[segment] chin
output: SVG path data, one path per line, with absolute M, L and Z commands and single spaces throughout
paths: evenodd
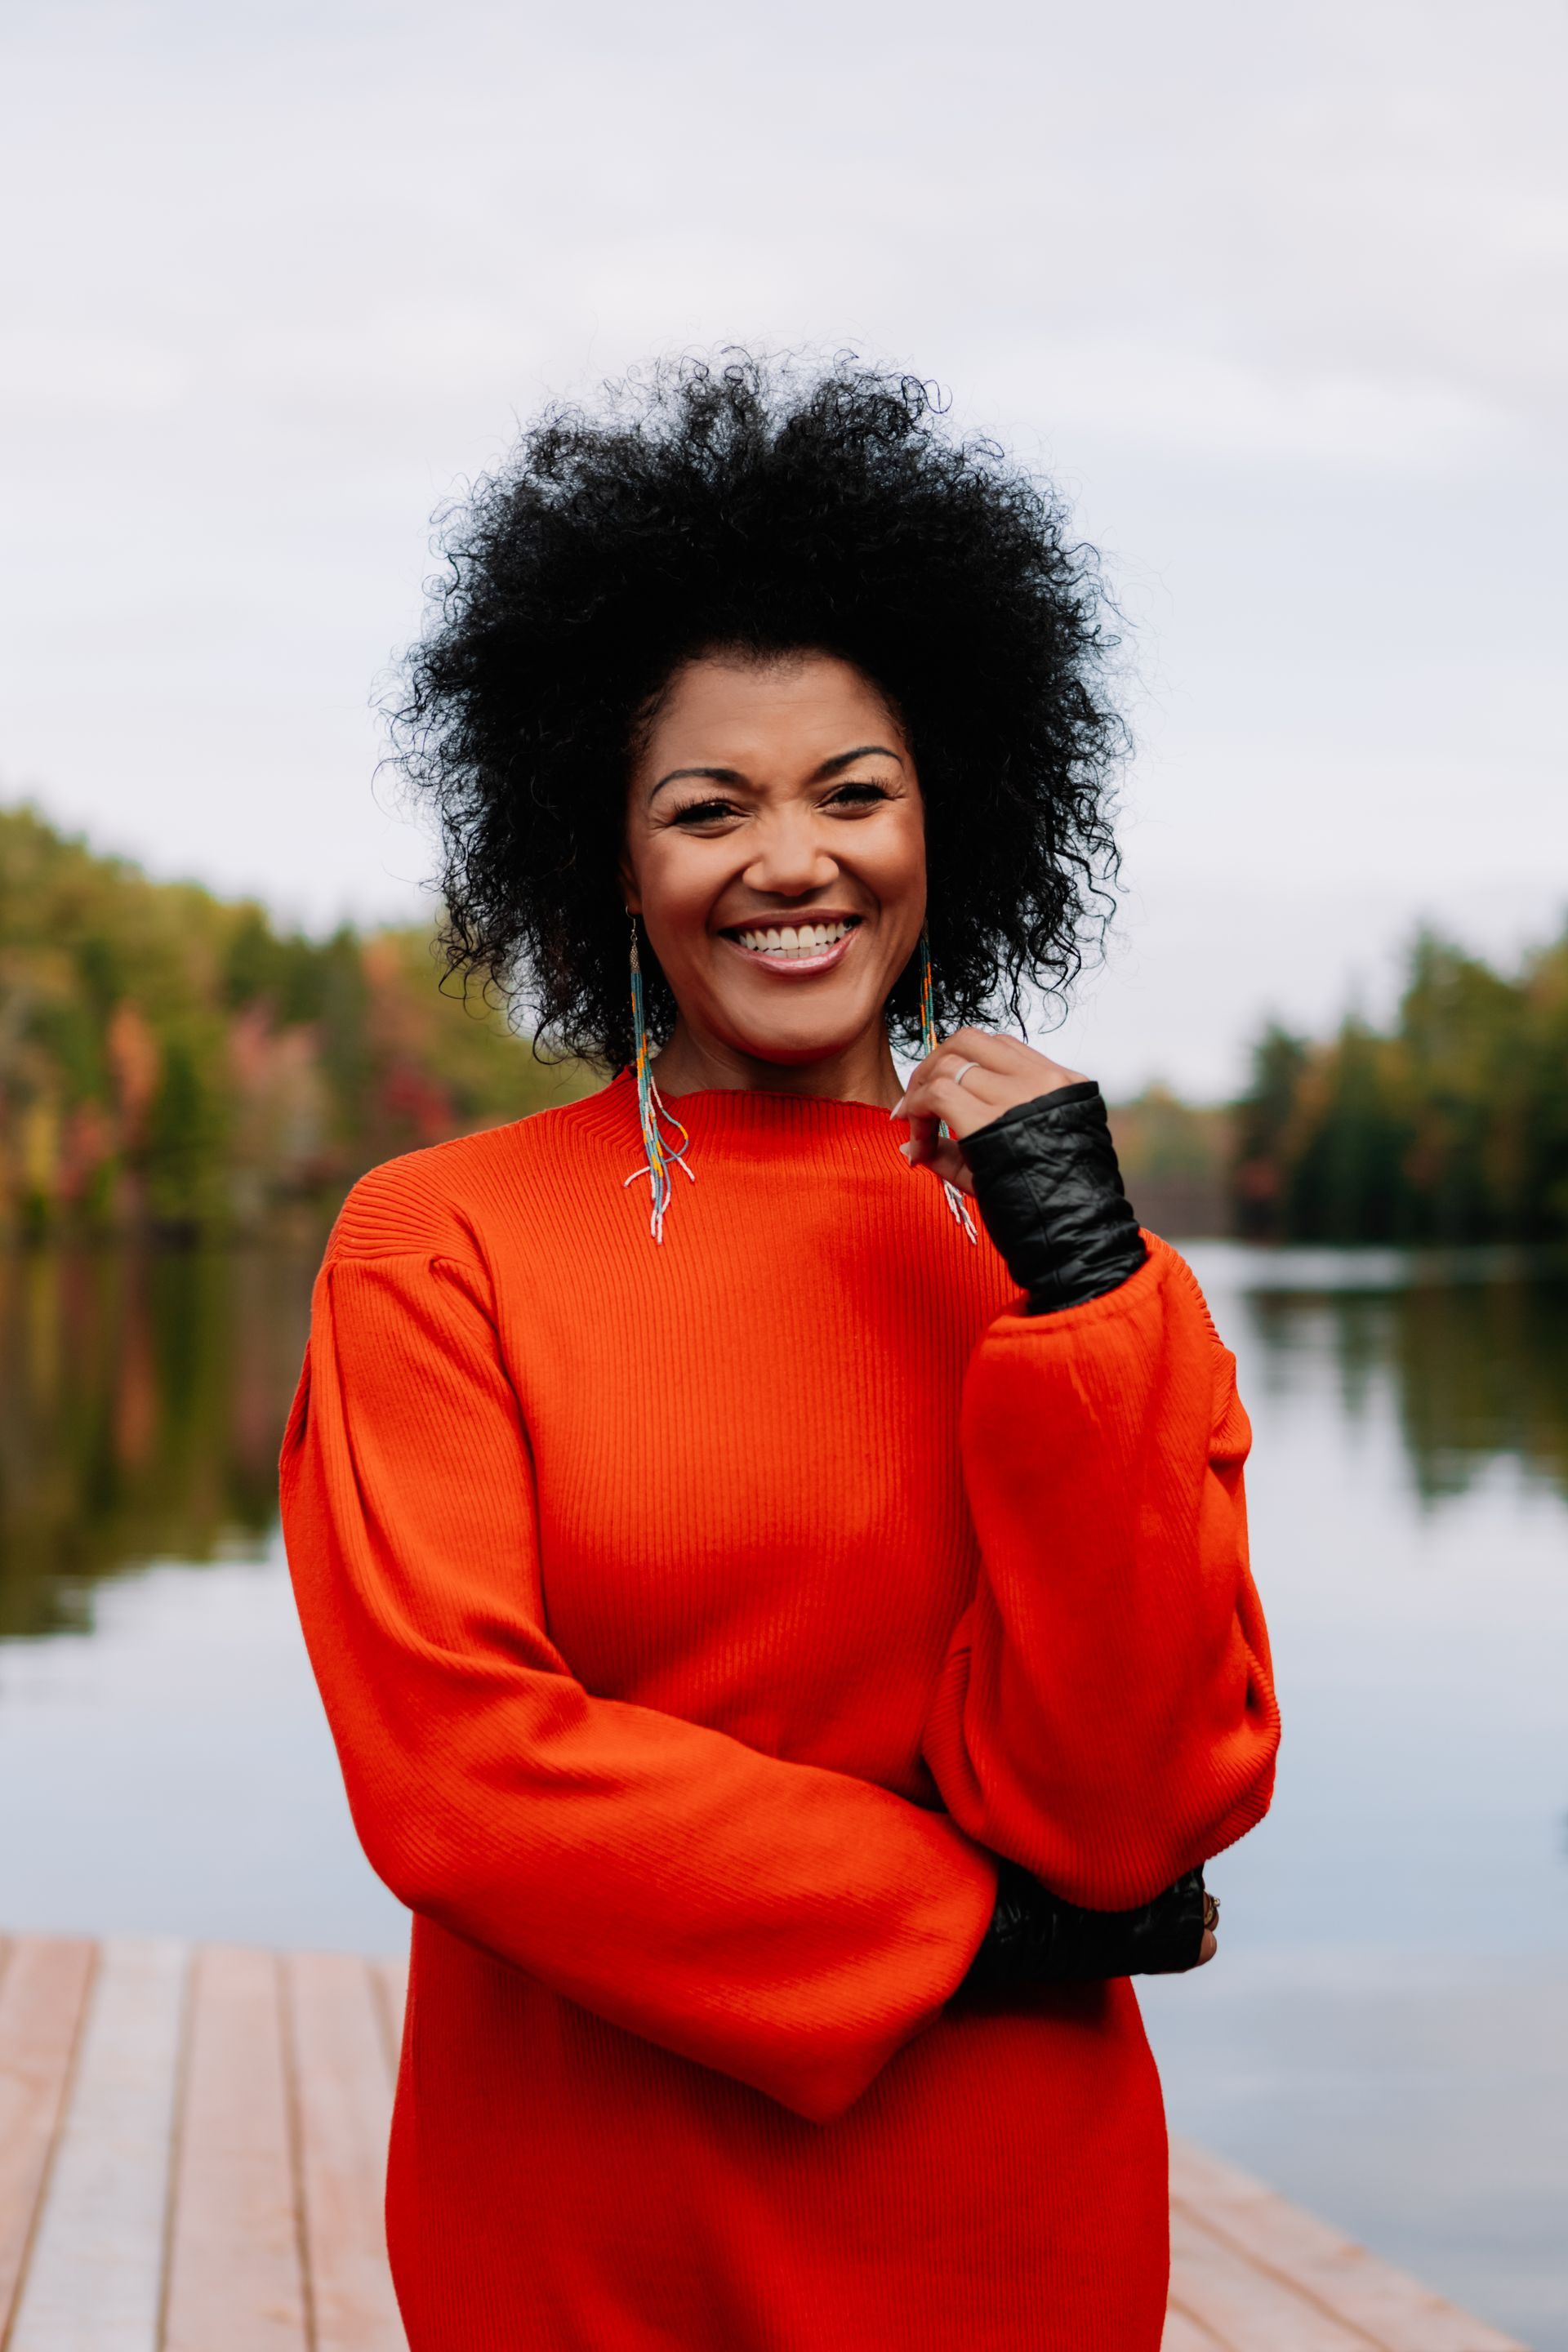
M 867 1021 L 861 1017 L 841 1021 L 760 1024 L 754 1027 L 739 1022 L 728 1024 L 731 1045 L 750 1058 L 784 1066 L 804 1066 L 848 1051 L 864 1035 Z
M 812 1039 L 736 1036 L 734 1043 L 738 1050 L 752 1059 L 783 1067 L 805 1067 L 820 1061 L 826 1061 L 847 1050 L 855 1041 L 834 1033 Z

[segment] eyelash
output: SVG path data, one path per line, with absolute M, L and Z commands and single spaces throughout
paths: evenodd
M 689 827 L 700 823 L 712 821 L 716 817 L 723 817 L 732 813 L 732 804 L 722 801 L 707 801 L 702 803 L 689 804 L 672 813 L 668 820 L 672 826 Z
M 886 786 L 867 780 L 855 780 L 839 786 L 822 805 L 831 808 L 836 803 L 845 806 L 868 805 L 889 799 L 890 795 Z M 690 829 L 736 813 L 734 803 L 716 799 L 690 804 L 673 813 L 669 820 L 671 825 Z

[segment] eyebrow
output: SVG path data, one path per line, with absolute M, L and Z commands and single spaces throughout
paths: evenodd
M 875 755 L 890 758 L 901 766 L 905 763 L 901 755 L 886 745 L 867 743 L 834 755 L 818 765 L 808 781 L 813 782 L 826 781 L 858 760 Z M 721 766 L 697 765 L 677 769 L 661 777 L 648 795 L 649 803 L 666 785 L 680 780 L 700 778 L 721 783 L 744 784 L 747 780 L 742 771 Z

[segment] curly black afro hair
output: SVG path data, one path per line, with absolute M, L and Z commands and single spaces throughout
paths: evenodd
M 1109 909 L 1110 776 L 1126 743 L 1107 690 L 1108 608 L 1093 551 L 1069 539 L 1061 501 L 989 442 L 956 440 L 927 386 L 843 360 L 816 373 L 742 356 L 712 365 L 688 359 L 611 392 L 601 414 L 557 408 L 526 433 L 509 462 L 437 520 L 444 570 L 392 720 L 400 766 L 440 818 L 447 966 L 500 991 L 554 1047 L 616 1067 L 630 1056 L 626 917 L 617 881 L 630 761 L 649 711 L 679 667 L 706 650 L 831 652 L 859 667 L 896 709 L 916 757 L 926 807 L 931 947 L 942 1025 L 1020 1015 L 1025 987 L 1059 991 Z M 912 972 L 895 988 L 889 1024 L 902 1042 L 919 1034 Z M 661 975 L 648 972 L 649 1026 L 667 1035 L 675 1008 Z

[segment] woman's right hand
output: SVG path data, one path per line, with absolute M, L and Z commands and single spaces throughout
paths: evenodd
M 1201 1867 L 1187 1874 L 1149 1904 L 1126 1912 L 1095 1911 L 1067 1902 L 1017 1864 L 1004 1860 L 998 1866 L 997 1899 L 992 1923 L 964 1981 L 967 1986 L 985 1991 L 1013 1991 L 1058 1983 L 1100 1981 L 1131 1975 L 1185 1973 L 1206 1963 L 1216 1954 L 1218 1903 L 1205 1892 Z

